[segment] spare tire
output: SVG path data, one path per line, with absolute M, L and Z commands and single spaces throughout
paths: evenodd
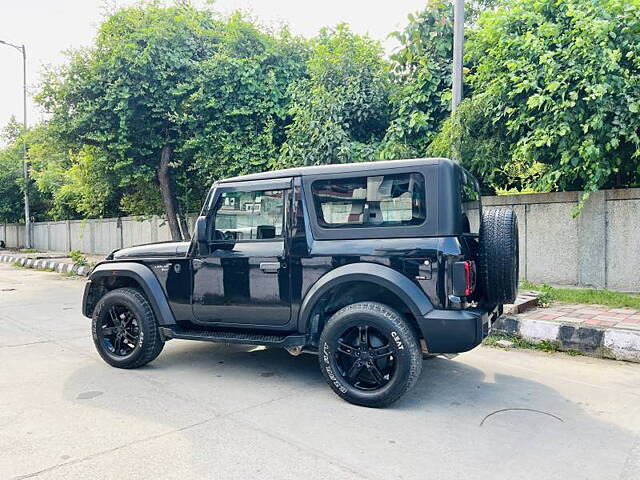
M 491 304 L 504 304 L 513 303 L 517 297 L 519 269 L 519 250 L 517 216 L 513 210 L 505 208 L 483 209 L 480 229 L 479 252 L 479 282 L 483 300 Z

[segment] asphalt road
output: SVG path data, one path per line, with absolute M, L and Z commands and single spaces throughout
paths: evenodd
M 426 361 L 418 385 L 391 409 L 377 410 L 348 405 L 333 394 L 322 378 L 314 356 L 292 357 L 284 351 L 179 341 L 169 341 L 160 357 L 149 366 L 131 372 L 108 367 L 94 351 L 88 320 L 80 315 L 80 302 L 84 281 L 0 264 L 0 479 L 24 478 L 53 479 L 250 479 L 479 479 L 640 479 L 640 364 L 528 352 L 509 352 L 482 347 L 451 360 L 440 358 Z

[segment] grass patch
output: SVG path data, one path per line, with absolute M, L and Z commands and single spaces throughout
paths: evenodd
M 537 301 L 543 306 L 547 305 L 554 301 L 569 303 L 598 304 L 615 308 L 622 308 L 626 307 L 640 310 L 640 295 L 631 294 L 603 289 L 585 289 L 563 288 L 552 287 L 546 284 L 540 285 L 532 283 L 524 280 L 521 285 L 522 289 L 534 290 L 542 292 Z
M 61 275 L 64 277 L 70 278 L 79 277 L 79 275 L 78 275 L 72 271 L 68 271 L 70 272 L 63 272 Z
M 24 266 L 18 262 L 13 262 L 10 264 L 14 267 L 19 268 L 28 268 Z
M 38 253 L 40 252 L 36 249 L 30 248 L 26 248 L 18 250 L 20 251 L 18 252 L 22 253 Z
M 482 344 L 488 346 L 498 348 L 502 348 L 497 345 L 497 342 L 501 340 L 507 340 L 513 343 L 513 348 L 533 350 L 541 351 L 547 353 L 553 353 L 562 351 L 558 342 L 545 340 L 538 342 L 533 342 L 517 336 L 513 336 L 504 334 L 497 333 L 490 335 L 483 340 Z M 569 354 L 572 355 L 581 355 L 581 352 L 572 349 Z

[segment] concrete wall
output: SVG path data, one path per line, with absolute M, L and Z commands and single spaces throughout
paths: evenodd
M 514 209 L 518 215 L 520 239 L 520 276 L 536 283 L 548 283 L 613 289 L 625 291 L 640 292 L 640 189 L 598 191 L 592 194 L 578 217 L 572 218 L 572 211 L 582 192 L 560 192 L 556 193 L 483 197 L 483 207 L 506 207 Z
M 595 287 L 640 292 L 640 189 L 598 191 L 592 195 L 578 218 L 572 218 L 572 211 L 582 192 L 573 192 L 483 197 L 484 207 L 511 207 L 518 215 L 519 225 L 521 277 L 534 282 Z M 86 253 L 106 254 L 117 248 L 170 239 L 168 226 L 162 217 L 141 219 L 129 218 L 35 223 L 33 227 L 33 241 L 35 249 L 64 251 L 78 249 Z M 4 239 L 9 247 L 24 246 L 24 227 L 13 224 L 0 224 L 0 239 Z M 191 229 L 195 219 L 189 221 Z
M 32 245 L 36 250 L 66 252 L 76 249 L 89 254 L 107 254 L 116 249 L 140 244 L 170 240 L 170 234 L 167 222 L 161 217 L 154 216 L 142 219 L 131 217 L 64 221 L 54 222 L 37 222 L 32 225 Z M 24 226 L 17 224 L 0 224 L 0 239 L 6 242 L 7 247 L 14 248 L 22 248 L 24 244 Z M 191 218 L 188 226 L 192 228 L 195 219 Z

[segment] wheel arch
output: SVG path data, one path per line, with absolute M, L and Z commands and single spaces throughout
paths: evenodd
M 155 317 L 160 325 L 174 325 L 176 321 L 168 302 L 164 291 L 158 279 L 148 267 L 142 264 L 134 262 L 122 262 L 118 263 L 101 263 L 92 272 L 86 285 L 83 298 L 82 313 L 87 317 L 91 317 L 96 304 L 105 293 L 116 288 L 127 287 L 137 288 L 143 291 L 153 310 Z
M 360 262 L 341 266 L 334 269 L 322 276 L 309 290 L 302 301 L 298 318 L 298 327 L 300 332 L 309 333 L 316 335 L 322 330 L 325 317 L 330 315 L 347 304 L 366 300 L 384 303 L 412 317 L 412 322 L 420 335 L 416 319 L 423 317 L 434 308 L 428 297 L 419 287 L 403 274 L 389 267 L 373 263 Z

